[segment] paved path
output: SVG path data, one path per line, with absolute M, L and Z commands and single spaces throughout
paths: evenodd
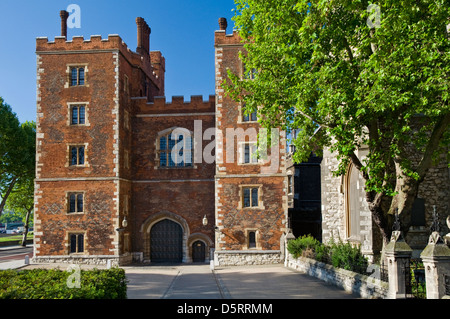
M 128 290 L 127 294 L 129 299 L 179 299 L 183 300 L 198 299 L 335 299 L 355 299 L 359 296 L 348 293 L 341 289 L 299 272 L 286 268 L 282 265 L 219 267 L 212 271 L 209 264 L 181 264 L 179 265 L 168 265 L 124 266 L 128 282 Z M 62 269 L 68 268 L 68 264 L 25 265 L 24 256 L 31 252 L 27 249 L 20 249 L 16 247 L 2 248 L 0 264 L 0 269 L 12 269 L 53 268 L 58 267 Z M 90 266 L 82 265 L 82 268 L 106 268 L 103 266 Z M 10 259 L 12 254 L 17 260 Z M 9 256 L 5 253 L 9 249 Z
M 124 267 L 129 281 L 128 288 L 128 299 L 262 299 L 357 299 L 356 295 L 348 293 L 341 289 L 327 284 L 322 281 L 301 273 L 288 269 L 281 265 L 233 267 L 222 267 L 211 271 L 208 265 L 193 265 L 169 266 L 165 267 L 157 266 L 133 267 Z

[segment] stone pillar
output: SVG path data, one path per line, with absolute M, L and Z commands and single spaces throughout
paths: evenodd
M 289 263 L 290 254 L 289 253 L 288 248 L 287 250 L 289 241 L 296 239 L 289 227 L 287 234 L 285 235 L 284 242 L 284 263 L 285 267 L 287 267 Z
M 450 277 L 450 249 L 447 244 L 443 241 L 438 232 L 433 232 L 430 236 L 429 243 L 420 255 L 424 264 L 425 271 L 426 285 L 427 299 L 440 299 L 445 297 L 445 279 Z
M 388 267 L 389 284 L 388 299 L 403 299 L 407 297 L 408 292 L 406 288 L 410 284 L 406 282 L 407 275 L 406 271 L 410 271 L 410 259 L 412 254 L 412 250 L 403 238 L 400 231 L 393 231 L 392 234 L 391 240 L 385 249 L 385 254 Z

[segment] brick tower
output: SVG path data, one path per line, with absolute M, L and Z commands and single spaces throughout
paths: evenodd
M 216 94 L 217 154 L 215 184 L 216 196 L 216 264 L 222 265 L 275 263 L 281 261 L 283 254 L 284 235 L 286 228 L 287 204 L 285 154 L 285 138 L 282 132 L 275 131 L 266 133 L 279 138 L 277 144 L 267 148 L 268 158 L 256 158 L 254 155 L 261 130 L 256 114 L 244 114 L 243 105 L 235 102 L 225 95 L 222 85 L 228 70 L 251 80 L 252 74 L 246 72 L 238 56 L 244 48 L 240 37 L 235 30 L 232 34 L 226 34 L 227 22 L 225 18 L 220 18 L 219 23 L 220 30 L 215 32 L 216 84 Z

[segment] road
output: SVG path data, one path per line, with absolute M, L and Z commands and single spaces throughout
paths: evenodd
M 31 258 L 33 255 L 33 247 L 31 246 L 23 247 L 17 246 L 13 246 L 15 247 L 4 247 L 0 248 L 0 263 L 5 262 L 7 262 L 15 260 L 24 260 L 27 255 Z

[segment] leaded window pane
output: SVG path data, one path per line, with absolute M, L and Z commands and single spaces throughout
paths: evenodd
M 73 234 L 71 235 L 70 236 L 70 252 L 72 253 L 76 253 L 77 251 L 77 235 Z
M 76 106 L 75 105 L 72 109 L 72 124 L 76 125 L 77 123 L 78 125 L 78 107 Z
M 79 109 L 79 119 L 78 124 L 85 124 L 85 108 L 84 106 L 80 106 Z
M 79 71 L 79 83 L 77 84 L 81 85 L 84 85 L 85 83 L 85 73 L 84 68 L 80 68 Z
M 166 167 L 167 165 L 167 153 L 165 152 L 161 152 L 160 155 L 160 166 L 162 167 Z
M 83 206 L 84 202 L 83 198 L 83 194 L 78 194 L 77 197 L 77 212 L 83 212 Z
M 249 144 L 245 144 L 244 147 L 244 163 L 250 163 L 250 146 Z
M 84 165 L 85 159 L 85 151 L 84 147 L 80 147 L 78 151 L 78 165 Z
M 166 136 L 164 136 L 160 138 L 160 150 L 163 151 L 167 149 L 167 140 Z
M 71 165 L 77 165 L 78 161 L 77 160 L 78 153 L 77 151 L 77 147 L 72 147 L 71 150 Z
M 84 252 L 84 235 L 82 234 L 78 234 L 77 237 L 78 244 L 77 251 L 78 253 L 83 252 Z
M 248 188 L 244 188 L 243 191 L 244 191 L 243 198 L 244 205 L 242 206 L 246 207 L 250 207 L 250 189 Z
M 71 85 L 73 86 L 77 86 L 78 84 L 78 72 L 77 68 L 72 68 L 71 73 Z
M 253 188 L 252 190 L 251 188 L 252 201 L 251 199 L 252 205 L 252 207 L 257 207 L 258 205 L 258 190 L 257 188 Z
M 69 212 L 71 213 L 75 213 L 76 211 L 76 195 L 74 194 L 70 194 L 69 199 Z

